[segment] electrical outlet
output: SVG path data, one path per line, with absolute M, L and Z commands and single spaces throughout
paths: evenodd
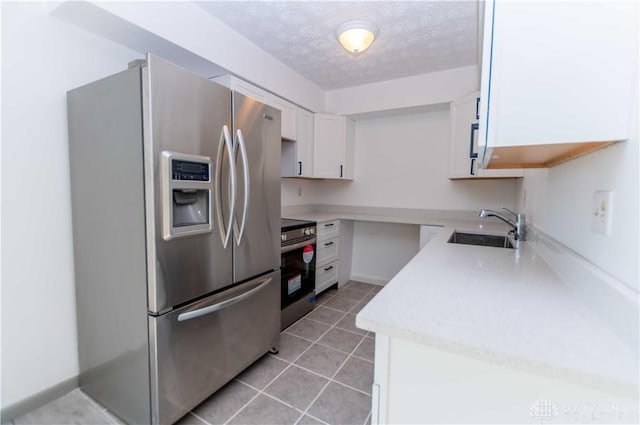
M 591 228 L 592 232 L 608 235 L 611 235 L 611 227 L 613 208 L 613 191 L 594 191 L 592 213 Z

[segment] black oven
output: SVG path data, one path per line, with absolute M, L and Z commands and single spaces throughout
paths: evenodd
M 283 219 L 281 233 L 281 307 L 282 311 L 281 322 L 281 328 L 284 329 L 312 310 L 315 304 L 315 275 L 316 253 L 316 223 L 307 221 Z

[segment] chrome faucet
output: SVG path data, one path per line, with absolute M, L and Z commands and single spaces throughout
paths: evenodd
M 521 213 L 517 213 L 503 206 L 501 206 L 502 209 L 512 214 L 515 218 L 515 220 L 510 220 L 494 210 L 484 209 L 479 212 L 479 217 L 483 218 L 488 217 L 495 217 L 499 219 L 512 226 L 512 230 L 509 233 L 513 234 L 515 239 L 523 241 L 526 240 L 525 218 L 525 214 Z

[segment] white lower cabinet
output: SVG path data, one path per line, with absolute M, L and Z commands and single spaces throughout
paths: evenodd
M 317 243 L 317 263 L 323 264 L 327 264 L 332 262 L 338 260 L 338 256 L 339 236 L 331 239 L 326 240 Z
M 596 388 L 584 386 L 561 379 L 497 364 L 399 338 L 376 333 L 375 352 L 374 381 L 372 389 L 372 424 L 520 423 L 638 423 L 638 405 L 634 396 L 626 396 Z
M 340 221 L 338 220 L 317 223 L 317 236 L 316 249 L 317 253 L 316 262 L 316 293 L 318 294 L 339 281 L 338 275 L 339 267 Z
M 334 261 L 334 262 L 326 264 L 320 266 L 316 265 L 316 293 L 320 293 L 338 282 L 338 271 L 339 261 Z

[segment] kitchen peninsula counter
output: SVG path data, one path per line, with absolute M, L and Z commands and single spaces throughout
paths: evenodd
M 375 333 L 375 374 L 372 392 L 373 423 L 540 423 L 539 414 L 557 416 L 557 422 L 637 423 L 638 376 L 637 325 L 637 302 L 617 303 L 616 289 L 610 288 L 603 292 L 604 274 L 557 242 L 532 227 L 527 241 L 519 242 L 516 249 L 499 248 L 447 243 L 453 231 L 505 235 L 510 228 L 498 220 L 477 218 L 476 212 L 353 208 L 326 207 L 320 210 L 301 212 L 289 216 L 322 222 L 337 219 L 370 222 L 439 226 L 440 230 L 384 287 L 356 316 L 356 326 Z
M 378 209 L 359 209 L 348 206 L 343 212 L 334 206 L 332 211 L 291 213 L 290 217 L 322 222 L 336 219 L 438 226 L 443 228 L 356 316 L 356 325 L 362 329 L 498 365 L 632 397 L 638 397 L 638 349 L 587 301 L 579 288 L 566 282 L 548 266 L 538 248 L 548 245 L 548 237 L 532 229 L 529 240 L 517 243 L 517 249 L 510 249 L 447 243 L 453 231 L 498 234 L 507 234 L 508 226 L 496 220 L 474 218 L 474 212 L 460 212 Z

